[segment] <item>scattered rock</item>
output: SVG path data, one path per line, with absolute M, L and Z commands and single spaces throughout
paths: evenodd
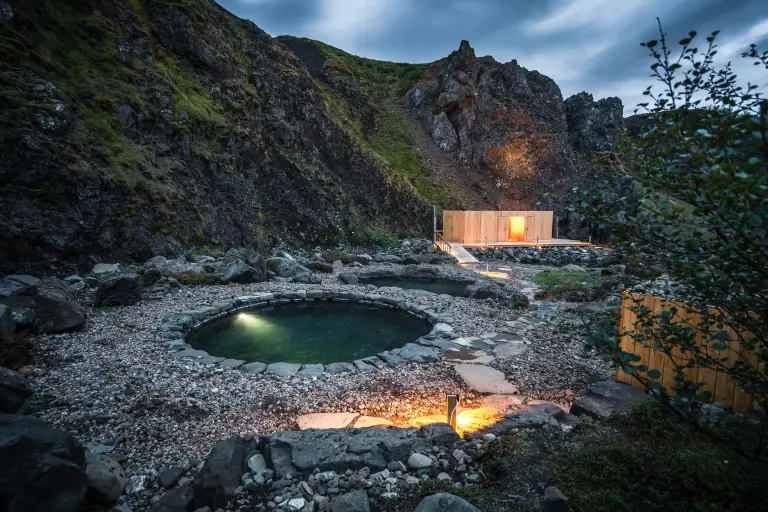
M 418 453 L 413 453 L 409 458 L 407 464 L 411 467 L 417 469 L 421 469 L 429 467 L 432 465 L 432 460 L 428 456 Z
M 369 512 L 370 508 L 368 496 L 364 490 L 356 490 L 349 493 L 341 495 L 332 499 L 330 502 L 330 506 L 331 512 Z
M 86 452 L 86 473 L 88 477 L 88 491 L 95 501 L 108 504 L 116 502 L 123 492 L 126 480 L 123 469 L 115 460 L 108 456 Z
M 480 512 L 475 507 L 466 501 L 454 495 L 446 493 L 438 493 L 424 498 L 413 511 L 416 512 Z
M 39 280 L 34 278 L 35 285 L 22 284 L 23 293 L 15 293 L 2 299 L 2 303 L 11 308 L 11 315 L 16 326 L 44 333 L 54 333 L 70 331 L 80 328 L 85 322 L 86 318 L 81 307 L 73 298 L 68 284 L 56 278 L 50 277 Z

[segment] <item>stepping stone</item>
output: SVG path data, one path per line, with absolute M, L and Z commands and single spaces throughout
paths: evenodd
M 360 415 L 356 413 L 315 413 L 299 416 L 297 420 L 300 430 L 315 429 L 324 429 L 345 428 L 349 426 Z
M 506 380 L 503 373 L 489 366 L 478 364 L 457 364 L 454 367 L 466 384 L 476 391 L 483 393 L 487 393 L 509 395 L 518 393 L 517 388 Z
M 337 362 L 326 365 L 325 370 L 328 373 L 333 375 L 337 374 L 350 373 L 355 373 L 356 369 L 354 365 L 350 363 L 344 362 Z
M 433 338 L 425 336 L 418 340 L 419 344 L 426 346 L 438 348 L 444 350 L 452 349 L 456 349 L 460 347 L 460 346 L 453 342 L 442 338 L 436 337 Z
M 209 356 L 197 358 L 195 361 L 201 364 L 216 364 L 221 362 L 225 359 L 222 357 L 210 356 L 209 354 Z
M 246 363 L 244 360 L 232 359 L 226 359 L 218 363 L 222 366 L 228 367 L 229 368 L 236 369 L 242 366 Z
M 372 365 L 378 369 L 385 368 L 387 365 L 387 363 L 381 359 L 375 356 L 364 358 L 360 360 L 363 362 Z
M 302 365 L 298 364 L 280 362 L 278 363 L 274 363 L 267 365 L 265 369 L 266 373 L 274 374 L 279 376 L 288 377 L 295 375 L 300 369 Z
M 175 353 L 174 356 L 178 358 L 196 358 L 194 359 L 206 357 L 210 356 L 206 351 L 194 349 L 186 349 Z
M 494 342 L 489 340 L 478 337 L 464 337 L 452 340 L 453 343 L 466 347 L 476 349 L 483 350 L 487 350 L 492 349 L 495 344 Z
M 517 334 L 501 332 L 502 333 L 487 333 L 483 336 L 497 343 L 502 342 L 520 341 L 524 341 L 524 339 L 521 335 Z
M 244 365 L 239 368 L 243 372 L 251 374 L 259 374 L 265 371 L 267 365 L 263 363 L 259 362 L 251 362 L 253 363 L 248 363 Z
M 391 421 L 384 418 L 378 417 L 364 416 L 360 416 L 355 422 L 353 426 L 355 428 L 364 428 L 374 426 L 381 426 L 394 425 Z
M 314 377 L 319 376 L 324 373 L 325 369 L 324 365 L 320 364 L 305 364 L 297 374 L 297 376 L 304 378 L 310 378 Z
M 529 347 L 522 341 L 516 341 L 512 342 L 499 343 L 494 350 L 494 354 L 500 358 L 509 358 L 518 356 L 524 353 Z
M 353 363 L 355 367 L 358 371 L 363 372 L 372 371 L 376 369 L 377 368 L 373 365 L 368 363 L 362 360 L 354 360 Z
M 446 350 L 443 354 L 443 359 L 448 362 L 463 363 L 472 363 L 476 364 L 481 363 L 491 363 L 495 358 L 483 351 L 463 347 L 461 348 Z

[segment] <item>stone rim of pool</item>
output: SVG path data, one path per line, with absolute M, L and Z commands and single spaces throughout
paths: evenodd
M 210 305 L 169 315 L 160 327 L 167 348 L 178 358 L 189 359 L 205 364 L 213 364 L 254 374 L 267 373 L 283 376 L 317 377 L 323 374 L 335 374 L 372 371 L 388 366 L 399 366 L 410 362 L 427 363 L 440 360 L 443 351 L 460 347 L 450 341 L 457 338 L 452 328 L 441 316 L 399 299 L 377 295 L 317 289 L 255 294 L 214 302 Z M 304 364 L 281 362 L 267 364 L 260 362 L 249 362 L 210 355 L 205 351 L 192 348 L 187 342 L 190 336 L 203 326 L 237 313 L 262 307 L 316 300 L 323 301 L 355 302 L 381 308 L 398 309 L 432 324 L 431 332 L 398 349 L 394 349 L 350 362 L 339 362 L 327 364 Z

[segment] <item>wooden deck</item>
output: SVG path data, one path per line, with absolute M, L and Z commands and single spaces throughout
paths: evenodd
M 479 243 L 470 243 L 460 244 L 466 247 L 476 248 L 495 247 L 557 247 L 580 246 L 590 246 L 591 243 L 565 239 L 549 239 L 547 240 L 540 240 L 537 242 L 499 242 Z M 456 243 L 451 243 L 452 246 L 457 245 Z

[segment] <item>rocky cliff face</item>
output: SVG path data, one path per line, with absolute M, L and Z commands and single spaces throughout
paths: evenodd
M 25 267 L 88 265 L 95 259 L 145 259 L 158 254 L 177 256 L 186 246 L 269 246 L 279 241 L 305 245 L 376 241 L 396 235 L 426 234 L 431 226 L 431 205 L 447 208 L 532 207 L 541 192 L 560 186 L 579 174 L 579 154 L 615 144 L 609 132 L 620 123 L 618 99 L 593 103 L 588 95 L 564 102 L 553 80 L 512 63 L 500 64 L 489 57 L 477 58 L 467 42 L 447 58 L 430 65 L 397 64 L 356 57 L 318 42 L 288 37 L 272 38 L 251 22 L 239 19 L 208 0 L 82 0 L 0 1 L 0 243 L 0 273 Z
M 477 179 L 492 180 L 498 192 L 495 207 L 533 209 L 542 192 L 562 190 L 579 179 L 583 169 L 580 157 L 596 151 L 616 149 L 618 145 L 617 133 L 622 130 L 622 104 L 617 97 L 594 102 L 591 95 L 583 92 L 564 101 L 559 88 L 553 80 L 535 71 L 529 71 L 513 61 L 502 64 L 489 57 L 478 58 L 467 41 L 462 41 L 459 49 L 445 59 L 430 66 L 423 80 L 407 93 L 407 100 L 412 110 L 422 121 L 425 129 L 439 148 L 454 155 L 467 172 L 473 172 Z
M 389 163 L 362 146 L 329 108 L 323 90 L 293 53 L 250 22 L 238 19 L 208 0 L 186 0 L 174 3 L 157 0 L 89 0 L 75 3 L 62 0 L 12 1 L 0 9 L 0 161 L 0 262 L 8 270 L 24 262 L 55 265 L 85 257 L 142 259 L 160 253 L 173 254 L 190 245 L 244 246 L 271 243 L 278 239 L 291 243 L 329 243 L 386 230 L 395 234 L 415 233 L 427 228 L 431 210 L 409 184 L 393 173 Z

